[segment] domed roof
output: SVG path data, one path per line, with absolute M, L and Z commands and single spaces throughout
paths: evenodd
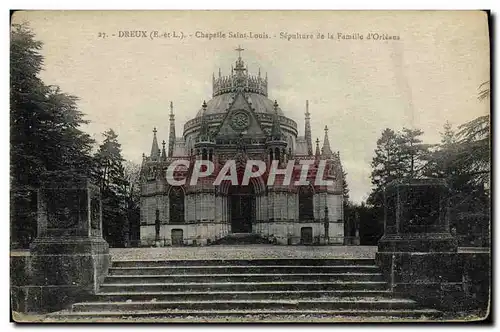
M 204 114 L 208 115 L 227 112 L 227 109 L 231 102 L 233 97 L 231 93 L 225 93 L 216 96 L 211 99 L 207 102 L 206 113 Z M 250 93 L 246 92 L 245 95 L 249 100 L 251 104 L 257 113 L 263 113 L 274 114 L 274 102 L 265 96 L 257 93 Z M 198 117 L 202 116 L 203 112 L 201 107 L 196 116 Z M 278 106 L 278 115 L 284 115 L 282 109 Z

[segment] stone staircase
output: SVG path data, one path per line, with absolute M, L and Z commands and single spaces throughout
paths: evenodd
M 78 318 L 91 318 L 97 320 L 104 318 L 139 318 L 143 317 L 208 319 L 221 316 L 242 317 L 291 317 L 390 317 L 412 319 L 439 317 L 441 313 L 435 310 L 422 308 L 413 300 L 394 297 L 373 259 L 253 259 L 249 260 L 182 260 L 160 261 L 115 261 L 95 298 L 90 301 L 72 304 L 71 310 L 59 314 L 67 319 Z

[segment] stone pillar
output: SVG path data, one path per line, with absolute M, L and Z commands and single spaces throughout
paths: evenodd
M 29 311 L 46 312 L 59 310 L 71 303 L 82 300 L 97 292 L 107 273 L 110 263 L 109 246 L 102 236 L 102 205 L 99 187 L 93 185 L 85 178 L 73 178 L 57 179 L 43 184 L 38 194 L 38 236 L 30 246 L 31 264 L 31 286 L 27 297 L 31 306 Z
M 385 207 L 384 236 L 379 240 L 378 252 L 400 252 L 437 251 L 457 251 L 457 244 L 450 232 L 447 193 L 447 188 L 443 180 L 435 179 L 416 179 L 409 182 L 393 182 L 388 185 L 385 191 Z

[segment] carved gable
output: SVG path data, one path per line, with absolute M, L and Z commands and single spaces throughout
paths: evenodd
M 260 124 L 255 115 L 250 105 L 246 99 L 243 93 L 237 93 L 231 105 L 230 106 L 226 116 L 221 125 L 216 136 L 225 136 L 236 137 L 241 135 L 249 137 L 264 136 L 265 134 L 260 126 Z

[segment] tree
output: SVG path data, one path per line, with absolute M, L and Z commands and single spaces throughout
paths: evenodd
M 347 171 L 346 173 L 343 169 L 342 171 L 342 189 L 344 205 L 345 206 L 349 204 L 349 190 L 347 180 Z
M 490 95 L 490 81 L 485 81 L 487 82 L 483 82 L 479 87 L 480 91 L 478 95 L 478 99 L 481 101 L 487 99 L 489 99 Z
M 456 228 L 457 232 L 468 246 L 472 243 L 487 243 L 487 237 L 483 235 L 489 233 L 489 213 L 490 149 L 490 120 L 489 115 L 479 117 L 459 126 L 457 133 L 447 121 L 441 134 L 441 144 L 434 149 L 430 154 L 425 170 L 425 176 L 446 179 L 449 189 L 450 215 L 451 225 Z M 477 98 L 482 101 L 489 96 L 484 90 Z
M 451 145 L 456 143 L 457 141 L 457 136 L 455 131 L 453 128 L 452 124 L 448 121 L 447 120 L 443 127 L 443 132 L 439 133 L 441 134 L 441 144 L 444 145 Z
M 124 160 L 121 153 L 121 146 L 118 141 L 118 137 L 112 128 L 103 133 L 104 139 L 94 157 L 95 163 L 93 176 L 95 181 L 99 186 L 101 191 L 103 204 L 103 234 L 106 240 L 113 246 L 124 246 L 127 240 L 128 228 L 127 210 L 128 206 L 127 199 L 127 192 L 129 184 L 125 176 L 125 168 L 123 164 Z
M 458 134 L 461 151 L 458 161 L 469 173 L 471 182 L 476 185 L 489 186 L 490 176 L 490 161 L 491 157 L 490 153 L 491 149 L 490 118 L 489 114 L 479 117 L 460 126 Z
M 445 178 L 450 184 L 453 176 L 457 175 L 458 169 L 455 169 L 459 146 L 457 142 L 457 135 L 450 122 L 446 122 L 441 133 L 441 144 L 433 146 L 427 156 L 426 163 L 423 172 L 424 176 L 434 178 Z
M 411 179 L 416 178 L 421 178 L 429 151 L 430 145 L 428 144 L 423 144 L 420 137 L 423 133 L 423 131 L 419 129 L 413 129 L 403 128 L 402 132 L 398 134 L 398 142 L 400 146 L 400 155 L 399 159 L 401 163 L 399 167 L 401 167 L 402 175 L 403 178 Z
M 375 150 L 375 155 L 371 164 L 372 167 L 371 180 L 374 187 L 368 199 L 369 204 L 379 207 L 383 205 L 383 189 L 385 185 L 402 175 L 401 162 L 402 164 L 400 140 L 397 135 L 393 130 L 386 128 L 382 133 L 380 138 L 377 141 L 377 146 Z
M 42 180 L 50 173 L 52 177 L 62 174 L 88 174 L 91 166 L 90 150 L 93 142 L 89 135 L 80 130 L 80 126 L 86 122 L 82 113 L 78 110 L 76 97 L 61 92 L 58 86 L 47 86 L 39 77 L 43 67 L 43 58 L 40 52 L 43 43 L 36 40 L 32 32 L 27 25 L 13 24 L 11 30 L 10 59 L 10 135 L 11 217 L 12 242 L 19 242 L 24 248 L 36 235 L 36 211 L 37 191 Z
M 141 185 L 140 178 L 141 166 L 130 161 L 126 161 L 124 164 L 124 170 L 125 178 L 129 184 L 127 188 L 126 196 L 127 214 L 129 239 L 133 246 L 140 241 L 140 205 Z

